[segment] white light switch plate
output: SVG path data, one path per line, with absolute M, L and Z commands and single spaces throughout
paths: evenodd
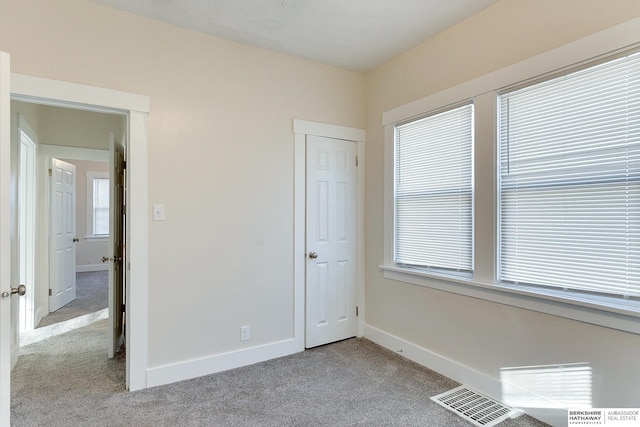
M 164 221 L 165 219 L 165 206 L 163 205 L 153 205 L 153 220 L 156 221 Z

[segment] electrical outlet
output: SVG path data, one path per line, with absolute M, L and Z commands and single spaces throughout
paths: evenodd
M 240 331 L 240 340 L 243 341 L 248 341 L 250 338 L 250 326 L 241 326 Z

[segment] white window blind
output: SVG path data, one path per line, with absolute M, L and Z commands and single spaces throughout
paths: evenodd
M 396 126 L 395 131 L 395 193 L 394 198 L 395 220 L 395 264 L 453 271 L 469 272 L 473 270 L 472 247 L 472 158 L 473 136 L 473 104 L 468 104 L 431 116 Z
M 521 283 L 628 296 L 640 296 L 640 54 L 634 54 L 541 83 L 500 95 L 500 274 L 503 282 Z

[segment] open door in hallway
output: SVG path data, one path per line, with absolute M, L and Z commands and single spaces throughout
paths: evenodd
M 118 348 L 123 330 L 124 298 L 124 230 L 124 178 L 125 171 L 124 146 L 122 142 L 117 140 L 112 132 L 110 138 L 110 201 L 109 206 L 110 212 L 109 247 L 113 255 L 109 263 L 109 317 L 108 340 L 108 357 L 113 358 Z
M 76 244 L 79 240 L 76 236 L 76 166 L 57 159 L 53 159 L 50 171 L 51 181 L 51 227 L 50 284 L 49 311 L 53 312 L 72 301 L 76 298 Z

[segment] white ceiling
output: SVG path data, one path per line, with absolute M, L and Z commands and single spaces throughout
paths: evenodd
M 498 1 L 494 0 L 91 0 L 93 2 L 182 27 L 247 44 L 281 52 L 360 72 L 366 72 L 376 67 Z

